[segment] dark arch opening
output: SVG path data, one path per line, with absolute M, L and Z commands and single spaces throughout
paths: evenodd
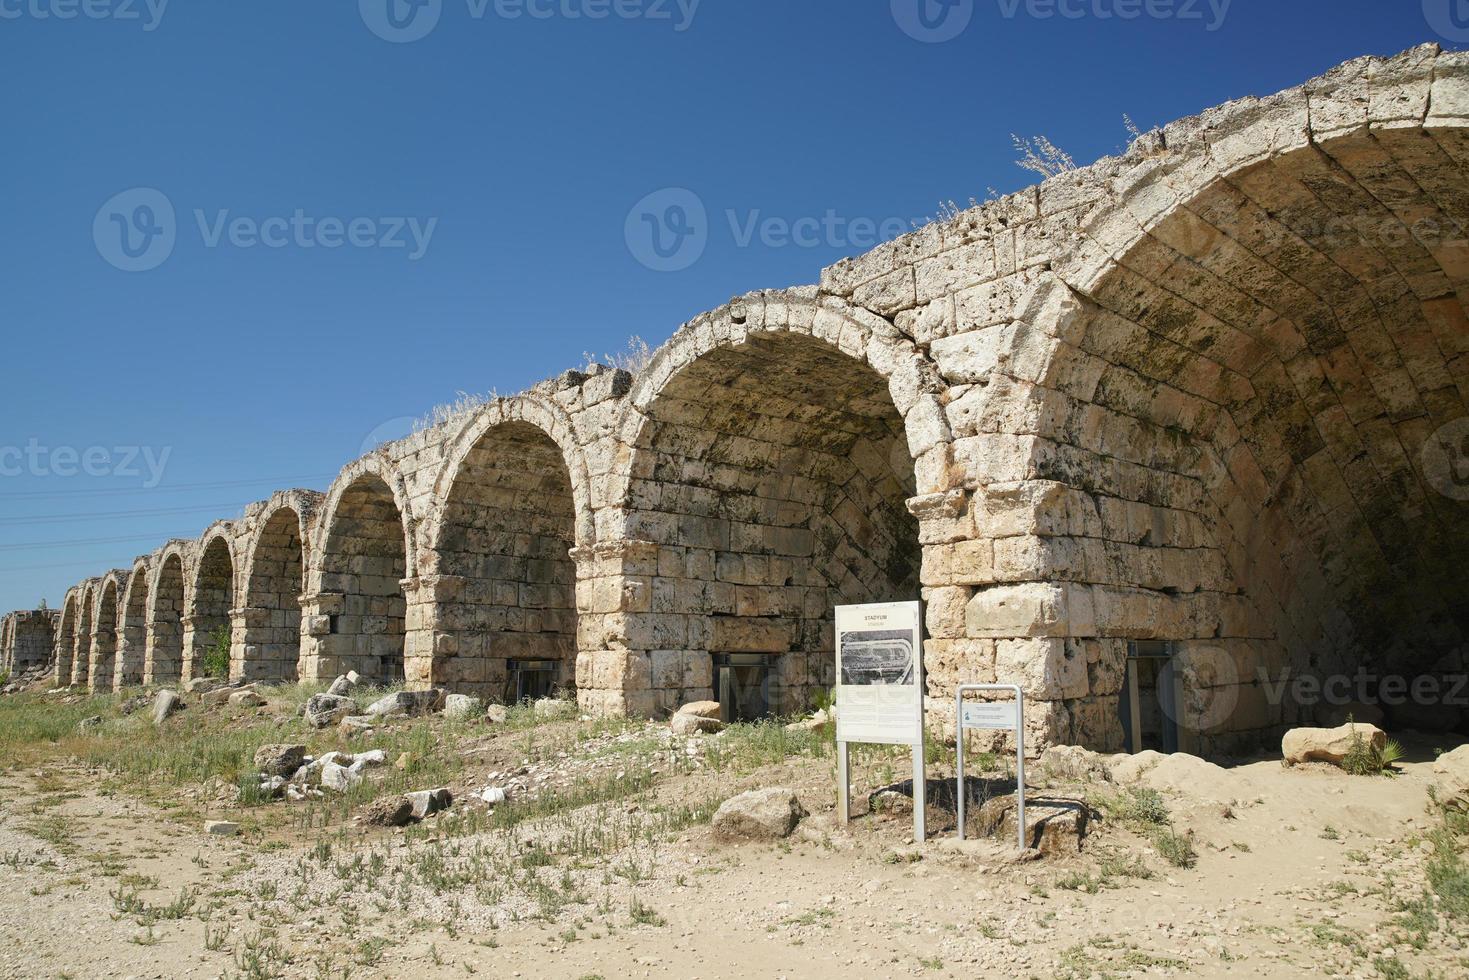
M 303 549 L 299 516 L 293 509 L 281 508 L 275 512 L 259 533 L 250 565 L 250 580 L 246 585 L 244 617 L 243 660 L 238 674 L 246 680 L 297 680 L 300 655 L 301 596 L 303 587 Z
M 1453 478 L 1469 474 L 1469 278 L 1465 277 L 1464 179 L 1456 137 L 1445 145 L 1429 130 L 1357 133 L 1257 164 L 1210 186 L 1161 221 L 1086 298 L 1096 305 L 1078 350 L 1098 367 L 1090 426 L 1111 436 L 1107 454 L 1149 468 L 1148 479 L 1125 486 L 1118 466 L 1075 466 L 1054 476 L 1096 493 L 1104 518 L 1138 507 L 1152 536 L 1112 526 L 1117 570 L 1133 585 L 1198 599 L 1220 613 L 1158 628 L 1183 666 L 1179 722 L 1202 751 L 1241 752 L 1293 724 L 1337 724 L 1349 716 L 1395 728 L 1469 731 L 1469 714 L 1447 698 L 1465 670 L 1469 620 L 1461 558 L 1469 547 L 1469 505 Z M 1275 686 L 1288 670 L 1311 683 Z M 1078 740 L 1105 740 L 1098 731 L 1077 731 Z
M 117 684 L 119 688 L 142 684 L 146 658 L 147 635 L 148 585 L 148 569 L 138 569 L 132 575 L 129 583 L 118 648 Z
M 559 447 L 544 431 L 526 422 L 506 422 L 488 429 L 461 463 L 448 497 L 437 553 L 439 573 L 464 580 L 450 601 L 441 601 L 436 613 L 437 631 L 453 635 L 452 653 L 435 659 L 434 681 L 459 691 L 511 702 L 574 687 L 574 661 L 576 646 L 575 567 L 568 554 L 575 543 L 575 510 L 570 476 Z
M 791 712 L 806 708 L 814 692 L 834 683 L 834 605 L 918 599 L 921 551 L 916 520 L 906 507 L 916 488 L 902 418 L 891 400 L 885 380 L 864 363 L 808 336 L 756 335 L 740 346 L 709 351 L 671 378 L 647 411 L 629 493 L 629 537 L 657 542 L 660 547 L 650 603 L 656 613 L 651 670 L 656 709 L 667 710 L 681 699 L 719 696 L 731 718 Z
M 193 649 L 189 652 L 192 659 L 190 676 L 226 674 L 229 668 L 216 653 L 229 642 L 231 626 L 230 612 L 233 607 L 233 565 L 229 546 L 222 536 L 211 537 L 200 560 L 195 579 L 192 615 Z
M 342 594 L 341 612 L 331 616 L 330 649 L 339 670 L 356 670 L 365 677 L 384 683 L 403 683 L 406 603 L 402 583 L 407 571 L 404 522 L 388 485 L 373 474 L 358 479 L 340 496 L 323 549 L 321 592 Z
M 115 581 L 110 580 L 103 585 L 94 632 L 89 673 L 89 687 L 94 691 L 111 691 L 115 685 L 118 606 L 117 587 Z
M 183 618 L 185 606 L 185 598 L 183 564 L 179 555 L 175 553 L 167 556 L 159 569 L 147 642 L 144 677 L 146 683 L 164 684 L 178 681 L 181 677 L 183 661 Z

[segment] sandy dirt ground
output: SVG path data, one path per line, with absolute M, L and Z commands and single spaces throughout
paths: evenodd
M 98 773 L 61 762 L 0 772 L 0 974 L 5 977 L 648 977 L 1013 976 L 1017 977 L 1232 976 L 1456 977 L 1469 975 L 1463 925 L 1437 914 L 1425 883 L 1429 833 L 1439 824 L 1427 804 L 1431 749 L 1412 746 L 1397 778 L 1351 777 L 1322 765 L 1287 770 L 1271 760 L 1224 770 L 1187 757 L 1167 757 L 1118 777 L 1162 791 L 1177 831 L 1190 836 L 1198 855 L 1195 867 L 1173 867 L 1141 835 L 1098 820 L 1080 853 L 1020 863 L 998 839 L 957 844 L 949 831 L 914 847 L 907 815 L 866 816 L 843 828 L 836 822 L 827 761 L 798 759 L 742 776 L 723 791 L 762 785 L 792 785 L 812 813 L 785 842 L 731 844 L 716 841 L 706 823 L 693 823 L 664 838 L 637 830 L 638 802 L 604 805 L 513 829 L 464 835 L 378 831 L 336 837 L 328 851 L 305 832 L 292 838 L 210 837 L 201 825 L 120 793 Z M 600 845 L 580 843 L 586 834 L 622 822 L 634 830 Z M 663 798 L 692 790 L 689 781 L 672 780 L 657 791 Z M 1070 792 L 1105 797 L 1119 787 L 1104 782 Z

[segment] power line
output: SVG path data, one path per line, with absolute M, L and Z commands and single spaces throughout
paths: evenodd
M 160 536 L 156 534 L 146 534 L 120 537 L 64 540 L 44 542 L 32 542 L 9 544 L 0 544 L 0 551 L 15 551 L 125 543 L 134 541 L 159 540 Z M 164 536 L 163 541 L 170 540 Z
M 206 511 L 219 511 L 243 508 L 254 501 L 246 501 L 238 503 L 226 503 L 186 507 L 98 512 L 86 514 L 55 514 L 0 518 L 0 525 L 21 525 L 55 523 L 63 523 L 134 517 L 173 515 Z
M 236 481 L 220 481 L 173 485 L 168 487 L 105 488 L 70 490 L 40 491 L 23 491 L 0 493 L 0 499 L 16 500 L 25 499 L 147 493 L 152 494 L 181 492 L 200 489 L 210 489 L 268 484 L 284 488 L 294 484 L 336 479 L 337 473 L 315 475 L 310 477 L 266 478 Z

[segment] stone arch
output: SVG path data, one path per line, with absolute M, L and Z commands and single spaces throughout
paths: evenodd
M 94 615 L 88 679 L 89 688 L 93 693 L 113 691 L 116 674 L 116 660 L 120 603 L 119 597 L 125 592 L 128 572 L 115 570 L 103 577 L 97 595 L 97 607 Z
M 54 639 L 55 652 L 53 669 L 56 686 L 64 686 L 70 683 L 73 669 L 79 605 L 81 599 L 78 587 L 73 586 L 66 594 L 63 601 L 60 623 Z
M 155 554 L 151 583 L 144 671 L 144 684 L 162 684 L 176 682 L 182 678 L 184 655 L 184 626 L 187 571 L 190 566 L 190 544 L 176 539 Z
M 89 579 L 80 586 L 78 612 L 74 637 L 72 667 L 70 683 L 74 686 L 88 685 L 92 637 L 94 629 L 96 598 L 100 579 Z
M 206 655 L 224 641 L 231 634 L 237 575 L 232 537 L 229 523 L 222 523 L 210 529 L 200 538 L 194 551 L 195 559 L 186 582 L 183 650 L 185 655 L 183 674 L 185 680 L 204 675 Z
M 237 631 L 231 676 L 247 680 L 297 680 L 299 673 L 301 638 L 301 599 L 305 591 L 306 547 L 310 537 L 311 517 L 322 495 L 302 490 L 276 494 L 256 519 L 255 529 L 248 542 L 243 579 L 243 604 L 236 619 Z
M 1469 123 L 1469 64 L 1429 46 L 1389 60 L 1362 59 L 1279 96 L 1230 104 L 1149 135 L 1113 168 L 1112 192 L 1081 222 L 1078 241 L 1009 330 L 1004 383 L 987 410 L 992 418 L 1040 420 L 1022 444 L 1036 523 L 1048 527 L 1033 552 L 1051 561 L 1043 573 L 1056 584 L 1056 618 L 1042 629 L 1078 645 L 1088 663 L 1120 659 L 1127 639 L 1168 639 L 1190 687 L 1180 722 L 1203 750 L 1230 751 L 1296 722 L 1331 717 L 1326 704 L 1274 700 L 1266 683 L 1287 668 L 1321 677 L 1376 676 L 1434 677 L 1463 671 L 1469 613 L 1457 562 L 1469 544 L 1469 509 L 1453 484 L 1469 432 Z M 1055 731 L 1078 741 L 1112 743 L 1119 670 L 1070 692 Z M 1454 706 L 1430 703 L 1389 708 L 1395 725 L 1443 730 L 1469 722 Z
M 583 628 L 607 654 L 592 653 L 579 665 L 578 686 L 600 688 L 582 698 L 593 711 L 665 712 L 679 701 L 714 695 L 714 658 L 738 655 L 770 657 L 769 711 L 804 709 L 813 690 L 832 681 L 832 606 L 839 603 L 918 599 L 921 550 L 917 523 L 907 505 L 921 493 L 946 489 L 949 434 L 940 403 L 938 376 L 924 356 L 885 320 L 804 289 L 754 294 L 685 327 L 659 352 L 631 391 L 622 438 L 632 453 L 611 510 L 621 521 L 619 543 L 588 561 Z
M 498 700 L 515 700 L 512 672 L 518 664 L 563 665 L 556 673 L 556 686 L 572 687 L 576 644 L 576 570 L 571 549 L 591 544 L 592 523 L 586 467 L 565 412 L 535 395 L 499 400 L 482 409 L 456 440 L 434 491 L 438 506 L 421 584 L 435 628 L 431 683 Z
M 303 603 L 302 678 L 321 682 L 349 669 L 381 682 L 402 682 L 405 676 L 408 607 L 406 583 L 416 579 L 418 562 L 413 520 L 403 479 L 383 453 L 377 453 L 350 464 L 336 480 L 323 503 L 312 552 L 307 595 Z M 428 678 L 414 677 L 410 681 L 422 685 Z
M 151 570 L 147 558 L 140 558 L 135 563 L 127 579 L 120 612 L 115 685 L 118 690 L 143 683 L 147 646 L 147 623 L 149 612 L 149 586 Z

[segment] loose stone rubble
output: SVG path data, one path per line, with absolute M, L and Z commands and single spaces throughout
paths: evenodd
M 1281 671 L 1450 678 L 1466 671 L 1459 560 L 1469 542 L 1469 522 L 1436 446 L 1461 443 L 1469 424 L 1469 334 L 1462 252 L 1469 143 L 1469 54 L 1422 46 L 1392 58 L 1358 58 L 1285 93 L 1237 101 L 1141 135 L 1124 153 L 953 215 L 823 270 L 816 285 L 748 293 L 683 325 L 637 374 L 594 364 L 450 418 L 348 463 L 325 493 L 284 489 L 242 513 L 70 589 L 58 614 L 7 616 L 0 663 L 19 664 L 51 623 L 55 685 L 178 685 L 196 678 L 213 631 L 230 630 L 232 679 L 329 682 L 341 675 L 514 703 L 526 664 L 552 664 L 551 679 L 585 714 L 669 717 L 679 704 L 717 697 L 715 659 L 730 654 L 767 656 L 771 711 L 801 713 L 833 680 L 833 605 L 918 596 L 926 600 L 924 660 L 933 713 L 942 719 L 960 682 L 1017 681 L 1025 685 L 1027 742 L 1121 749 L 1120 699 L 1130 641 L 1168 641 L 1180 690 L 1185 750 L 1208 755 L 1266 744 L 1314 716 L 1313 706 L 1267 694 Z M 1463 712 L 1422 704 L 1398 711 L 1392 724 L 1462 729 Z

